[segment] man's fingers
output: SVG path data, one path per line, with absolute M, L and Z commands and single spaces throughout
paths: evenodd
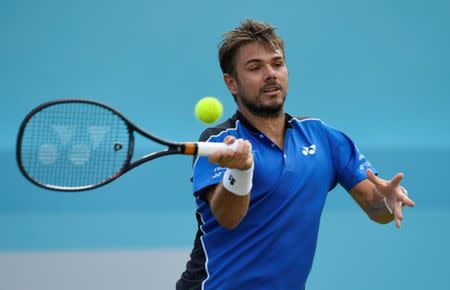
M 238 148 L 239 149 L 238 154 L 239 159 L 236 160 L 236 163 L 241 163 L 245 160 L 247 152 L 246 147 L 246 143 L 245 141 L 241 141 Z
M 403 173 L 399 173 L 397 174 L 391 179 L 390 184 L 394 187 L 400 186 L 400 183 L 404 176 Z
M 215 152 L 208 157 L 209 163 L 216 163 L 223 167 L 241 169 L 248 169 L 252 165 L 253 159 L 250 151 L 251 145 L 249 141 L 245 141 L 242 139 L 237 139 L 232 136 L 228 136 L 223 140 L 227 144 L 232 144 L 236 142 L 236 149 L 234 150 L 229 149 L 221 150 Z
M 237 139 L 233 136 L 229 135 L 224 139 L 224 143 L 228 144 L 229 145 L 235 142 L 236 140 Z
M 247 169 L 252 166 L 253 159 L 250 151 L 251 145 L 249 141 L 245 141 L 241 139 L 239 139 L 239 145 L 238 150 L 232 163 L 235 168 L 242 169 Z
M 236 157 L 234 156 L 238 156 L 238 153 L 240 149 L 240 144 L 238 144 L 238 146 L 236 149 L 236 150 L 227 149 L 222 152 L 222 155 L 220 161 L 219 159 L 219 164 L 223 167 L 230 167 L 231 164 L 235 162 Z M 237 140 L 233 141 L 236 142 L 237 142 Z
M 211 163 L 218 163 L 222 157 L 222 151 L 217 151 L 213 153 L 208 156 L 208 161 Z
M 398 200 L 395 204 L 394 212 L 394 216 L 397 228 L 400 228 L 402 222 L 404 218 L 402 212 L 402 203 L 399 201 Z
M 253 156 L 251 151 L 252 147 L 250 142 L 249 141 L 245 141 L 244 144 L 245 151 L 244 152 L 243 159 L 243 163 L 246 163 L 246 165 L 251 166 L 253 163 Z
M 401 202 L 397 202 L 395 208 L 394 212 L 395 218 L 400 220 L 401 221 L 402 221 L 404 217 L 403 218 L 402 208 L 402 204 Z
M 409 196 L 403 195 L 401 198 L 401 202 L 406 205 L 412 207 L 414 207 L 415 206 L 415 202 L 408 197 Z
M 396 222 L 396 227 L 399 228 L 401 227 L 401 220 L 397 219 L 395 220 Z
M 383 183 L 383 181 L 375 175 L 371 169 L 367 169 L 366 172 L 366 174 L 368 178 L 368 180 L 372 182 L 373 184 L 378 185 L 382 185 Z
M 234 157 L 233 163 L 236 164 L 240 163 L 244 158 L 245 150 L 245 142 L 241 139 L 237 139 L 239 140 L 237 149 L 236 150 L 235 159 Z

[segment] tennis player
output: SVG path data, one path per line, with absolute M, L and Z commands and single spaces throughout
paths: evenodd
M 219 51 L 219 59 L 225 83 L 237 103 L 237 112 L 221 125 L 205 130 L 200 136 L 200 141 L 238 143 L 237 151 L 227 150 L 219 151 L 208 157 L 199 157 L 194 160 L 193 171 L 193 189 L 197 205 L 198 229 L 190 259 L 176 286 L 177 289 L 266 289 L 275 290 L 304 289 L 312 264 L 316 246 L 320 218 L 327 195 L 338 183 L 345 188 L 373 221 L 384 224 L 394 221 L 399 229 L 403 218 L 402 209 L 403 205 L 414 206 L 414 202 L 408 198 L 406 190 L 399 185 L 404 175 L 400 173 L 389 180 L 382 179 L 349 137 L 316 118 L 294 117 L 284 112 L 284 104 L 288 91 L 288 71 L 285 60 L 284 43 L 271 25 L 251 20 L 246 20 L 238 27 L 224 35 Z

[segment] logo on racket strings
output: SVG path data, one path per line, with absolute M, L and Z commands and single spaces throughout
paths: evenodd
M 111 126 L 89 126 L 85 129 L 87 139 L 77 134 L 76 126 L 56 125 L 52 126 L 53 131 L 58 138 L 59 144 L 48 143 L 40 145 L 37 154 L 38 160 L 45 165 L 50 165 L 56 162 L 59 158 L 61 154 L 65 154 L 66 158 L 74 165 L 81 166 L 87 163 L 92 158 L 92 152 L 100 146 L 100 144 L 104 142 L 108 134 L 111 130 Z M 114 142 L 113 147 L 114 151 L 120 151 L 124 146 L 119 142 Z M 64 149 L 61 153 L 61 145 Z

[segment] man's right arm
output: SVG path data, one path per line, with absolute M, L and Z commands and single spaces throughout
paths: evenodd
M 205 195 L 206 199 L 209 203 L 212 211 L 215 217 L 220 224 L 225 228 L 230 230 L 236 228 L 245 216 L 247 212 L 249 204 L 250 198 L 250 194 L 239 196 L 232 193 L 223 187 L 223 183 L 222 182 L 217 185 L 208 188 Z
M 234 142 L 239 142 L 236 151 L 228 150 L 221 150 L 209 156 L 209 162 L 213 163 L 217 163 L 221 166 L 227 168 L 228 173 L 224 174 L 225 179 L 217 185 L 206 189 L 205 196 L 210 205 L 212 212 L 219 223 L 224 227 L 228 229 L 234 229 L 240 223 L 247 213 L 250 200 L 250 193 L 253 171 L 253 156 L 250 143 L 241 139 L 237 140 L 231 136 L 227 136 L 223 142 L 230 144 Z

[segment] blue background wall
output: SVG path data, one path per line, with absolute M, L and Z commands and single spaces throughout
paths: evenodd
M 406 219 L 401 230 L 372 223 L 341 188 L 331 192 L 323 215 L 317 255 L 308 286 L 312 289 L 381 289 L 428 289 L 450 289 L 450 279 L 446 265 L 449 258 L 450 191 L 447 184 L 450 153 L 450 2 L 442 0 L 388 0 L 254 1 L 59 1 L 1 0 L 0 5 L 0 151 L 2 187 L 0 197 L 0 253 L 9 253 L 89 250 L 190 249 L 195 233 L 194 205 L 190 181 L 191 159 L 183 157 L 169 157 L 140 167 L 107 186 L 94 191 L 72 194 L 45 191 L 30 184 L 20 175 L 15 162 L 14 148 L 19 124 L 31 109 L 44 101 L 64 97 L 78 97 L 95 99 L 115 107 L 144 129 L 169 139 L 194 140 L 205 127 L 193 117 L 193 108 L 197 100 L 206 95 L 217 95 L 224 104 L 226 117 L 234 112 L 235 106 L 223 83 L 217 59 L 217 47 L 222 33 L 237 26 L 242 19 L 249 17 L 275 24 L 285 41 L 291 86 L 286 106 L 290 114 L 315 116 L 350 135 L 385 179 L 400 171 L 405 173 L 405 183 L 418 206 L 405 212 Z M 152 149 L 143 142 L 137 149 L 138 155 Z

